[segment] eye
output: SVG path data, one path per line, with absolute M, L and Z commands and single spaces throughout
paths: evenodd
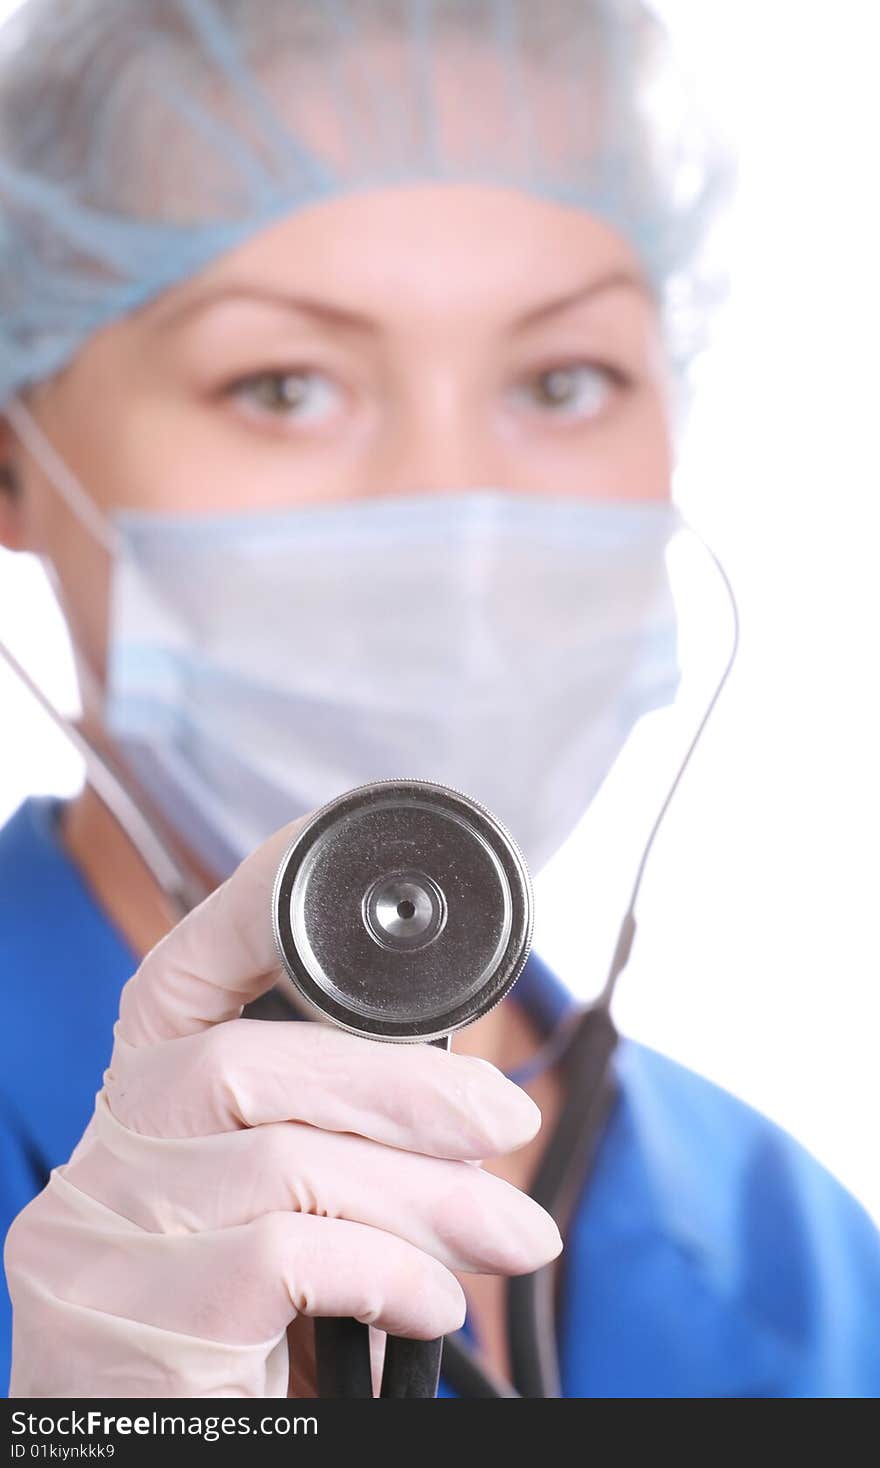
M 249 410 L 277 418 L 312 424 L 323 422 L 338 410 L 342 400 L 342 392 L 336 384 L 323 373 L 310 369 L 299 369 L 292 371 L 268 371 L 250 375 L 231 384 L 226 392 Z
M 515 389 L 515 394 L 528 408 L 563 419 L 591 419 L 600 415 L 622 382 L 621 374 L 608 367 L 593 363 L 577 363 L 544 370 Z

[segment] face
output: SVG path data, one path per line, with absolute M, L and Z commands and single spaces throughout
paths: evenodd
M 55 448 L 106 515 L 125 508 L 160 513 L 256 511 L 368 496 L 489 487 L 518 492 L 624 500 L 667 498 L 670 478 L 669 386 L 658 312 L 630 246 L 594 216 L 511 191 L 473 186 L 429 185 L 355 194 L 316 205 L 271 227 L 178 288 L 94 336 L 67 369 L 29 394 L 29 407 Z M 34 550 L 50 558 L 77 649 L 102 676 L 111 564 L 106 551 L 83 529 L 21 447 L 9 444 L 20 493 L 1 496 L 0 535 L 8 546 Z

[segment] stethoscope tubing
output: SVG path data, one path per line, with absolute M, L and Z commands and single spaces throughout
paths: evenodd
M 566 1089 L 563 1108 L 539 1168 L 527 1192 L 552 1215 L 565 1239 L 574 1213 L 589 1181 L 617 1095 L 613 1061 L 619 1037 L 606 1005 L 598 1004 L 574 1009 L 563 1018 L 565 1048 L 559 1059 Z M 462 1397 L 560 1398 L 563 1394 L 558 1338 L 556 1300 L 564 1292 L 565 1252 L 560 1259 L 531 1274 L 514 1277 L 507 1282 L 507 1344 L 513 1386 L 499 1379 L 479 1361 L 462 1331 L 444 1339 L 442 1372 L 449 1385 Z

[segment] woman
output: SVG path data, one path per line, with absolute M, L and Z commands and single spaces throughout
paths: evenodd
M 311 1319 L 346 1314 L 371 1322 L 378 1364 L 384 1331 L 428 1339 L 465 1325 L 487 1390 L 532 1392 L 508 1340 L 505 1281 L 548 1267 L 564 1241 L 530 1194 L 572 1081 L 558 1059 L 528 1067 L 574 1002 L 536 955 L 510 998 L 456 1038 L 452 1056 L 423 1046 L 387 1047 L 316 1024 L 254 1025 L 255 1003 L 278 975 L 265 912 L 278 859 L 306 814 L 360 781 L 415 772 L 462 788 L 498 812 L 538 869 L 578 821 L 636 717 L 673 696 L 677 668 L 662 565 L 677 519 L 669 500 L 675 408 L 707 289 L 698 248 L 723 169 L 684 120 L 666 136 L 648 102 L 667 65 L 660 31 L 636 3 L 584 0 L 314 5 L 292 0 L 29 0 L 6 32 L 1 91 L 3 543 L 47 559 L 71 630 L 83 692 L 83 730 L 160 828 L 190 891 L 210 894 L 183 920 L 153 871 L 89 786 L 71 803 L 27 801 L 0 836 L 5 918 L 4 1207 L 13 1224 L 4 1255 L 14 1309 L 13 1395 L 309 1395 L 314 1389 Z M 620 1045 L 598 1152 L 566 1224 L 559 1285 L 560 1393 L 570 1396 L 867 1395 L 877 1389 L 878 1240 L 856 1205 L 788 1137 L 717 1089 L 637 1045 Z

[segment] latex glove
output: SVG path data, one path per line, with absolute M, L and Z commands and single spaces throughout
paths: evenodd
M 54 1170 L 46 1187 L 17 1217 L 7 1237 L 5 1264 L 14 1306 L 12 1397 L 288 1396 L 288 1328 L 297 1316 L 353 1316 L 391 1333 L 428 1340 L 461 1327 L 466 1301 L 452 1270 L 517 1274 L 538 1269 L 563 1247 L 556 1225 L 528 1196 L 472 1163 L 526 1144 L 538 1130 L 541 1115 L 530 1098 L 487 1063 L 422 1044 L 402 1045 L 367 1040 L 315 1021 L 280 1023 L 241 1019 L 240 1011 L 281 976 L 271 926 L 271 894 L 277 867 L 301 820 L 269 840 L 150 953 L 122 991 L 112 1055 L 91 1121 L 68 1163 Z

